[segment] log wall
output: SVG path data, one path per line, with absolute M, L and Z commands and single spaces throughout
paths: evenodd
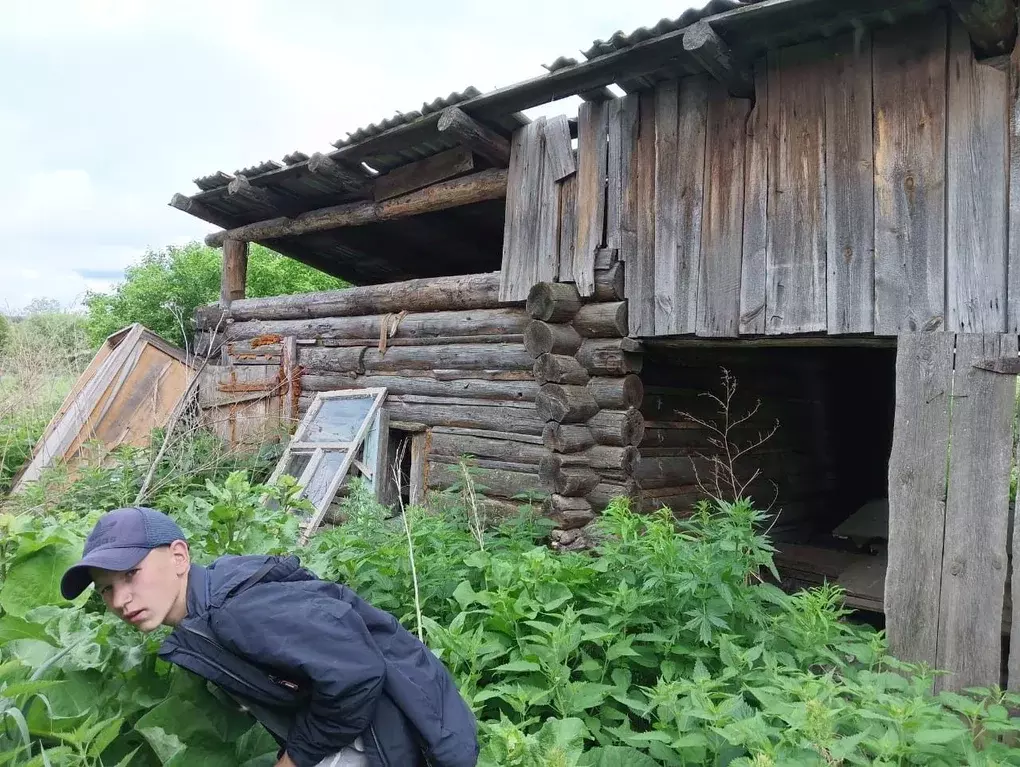
M 524 347 L 524 333 L 531 319 L 522 304 L 500 304 L 498 297 L 498 272 L 309 294 L 234 301 L 227 317 L 214 307 L 199 312 L 200 346 L 204 351 L 214 344 L 229 365 L 270 365 L 280 361 L 289 339 L 293 339 L 300 374 L 297 414 L 303 417 L 317 392 L 346 388 L 386 386 L 389 421 L 428 428 L 425 474 L 426 487 L 441 490 L 457 481 L 460 455 L 473 455 L 479 492 L 493 499 L 506 500 L 523 495 L 542 495 L 539 478 L 545 421 L 536 402 L 541 389 L 534 379 L 532 355 Z
M 737 337 L 802 334 L 895 336 L 908 331 L 1017 332 L 1020 301 L 1017 214 L 1008 201 L 1020 184 L 1016 122 L 1020 97 L 1020 57 L 976 60 L 962 22 L 946 8 L 890 27 L 777 49 L 753 64 L 754 93 L 751 99 L 730 97 L 723 86 L 702 74 L 664 82 L 614 100 L 584 105 L 578 116 L 577 172 L 556 185 L 539 175 L 546 166 L 518 151 L 509 168 L 522 190 L 545 182 L 550 194 L 507 195 L 507 220 L 546 229 L 550 211 L 559 209 L 560 237 L 543 239 L 545 249 L 506 247 L 503 253 L 504 294 L 527 290 L 527 276 L 576 284 L 582 298 L 594 297 L 593 273 L 603 252 L 611 249 L 626 266 L 629 331 L 634 337 Z M 535 138 L 530 126 L 520 131 L 522 140 Z M 558 277 L 540 276 L 558 266 Z
M 645 394 L 640 374 L 643 362 L 642 345 L 629 337 L 628 314 L 623 291 L 622 266 L 611 253 L 592 273 L 593 286 L 589 298 L 583 298 L 577 285 L 564 282 L 542 282 L 531 287 L 525 306 L 531 319 L 524 332 L 524 346 L 534 360 L 533 375 L 539 390 L 536 398 L 537 414 L 542 423 L 542 440 L 545 451 L 538 468 L 543 490 L 549 493 L 546 512 L 559 526 L 554 538 L 558 546 L 569 547 L 584 541 L 582 529 L 616 496 L 637 497 L 635 475 L 640 459 L 638 447 L 644 438 L 645 424 L 640 408 Z

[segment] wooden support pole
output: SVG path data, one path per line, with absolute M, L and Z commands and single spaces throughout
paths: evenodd
M 964 25 L 979 57 L 985 57 L 1009 54 L 1013 48 L 1018 34 L 1017 5 L 1016 0 L 950 0 L 950 4 Z
M 750 70 L 738 62 L 729 46 L 721 39 L 706 21 L 698 21 L 686 29 L 683 38 L 683 47 L 712 77 L 724 85 L 732 96 L 740 98 L 751 98 L 754 94 L 753 80 Z
M 282 217 L 249 224 L 237 228 L 208 235 L 205 239 L 207 245 L 218 246 L 227 238 L 255 241 L 298 235 L 350 226 L 355 226 L 408 217 L 484 201 L 503 198 L 506 194 L 507 174 L 506 169 L 491 169 L 441 183 L 382 202 L 364 201 L 334 206 L 306 212 L 292 217 Z
M 223 242 L 222 256 L 220 307 L 228 309 L 233 301 L 245 298 L 248 251 L 248 244 L 243 241 L 230 239 Z
M 455 105 L 446 109 L 440 117 L 437 126 L 440 135 L 448 135 L 480 156 L 488 160 L 498 167 L 508 167 L 510 160 L 510 141 L 486 126 L 473 119 Z

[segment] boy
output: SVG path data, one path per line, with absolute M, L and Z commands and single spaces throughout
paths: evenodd
M 175 628 L 158 650 L 161 657 L 215 683 L 254 715 L 282 746 L 276 767 L 341 767 L 367 765 L 374 767 L 474 767 L 479 753 L 475 720 L 444 665 L 391 615 L 373 607 L 343 585 L 324 581 L 300 566 L 297 557 L 223 556 L 207 567 L 192 564 L 183 532 L 168 516 L 150 508 L 122 508 L 102 516 L 88 537 L 82 559 L 62 575 L 61 592 L 66 599 L 75 599 L 93 582 L 110 611 L 145 633 L 164 625 Z

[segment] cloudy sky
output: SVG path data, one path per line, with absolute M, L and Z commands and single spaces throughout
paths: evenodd
M 520 0 L 512 5 L 461 0 L 351 2 L 320 0 L 0 0 L 0 145 L 4 152 L 4 182 L 0 187 L 0 311 L 15 312 L 37 297 L 49 297 L 73 307 L 88 289 L 106 289 L 145 251 L 202 237 L 211 228 L 166 205 L 174 192 L 194 193 L 193 178 L 221 169 L 229 172 L 300 149 L 310 154 L 358 127 L 472 85 L 485 91 L 537 75 L 560 54 L 577 56 L 597 38 L 677 16 L 694 3 L 684 0 L 557 0 Z M 573 101 L 529 111 L 530 115 L 577 111 Z

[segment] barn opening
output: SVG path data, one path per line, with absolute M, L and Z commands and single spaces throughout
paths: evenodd
M 646 427 L 636 472 L 645 509 L 665 505 L 682 515 L 710 490 L 733 496 L 727 470 L 731 464 L 738 482 L 759 508 L 769 508 L 768 533 L 778 550 L 776 560 L 786 586 L 816 585 L 828 580 L 845 586 L 849 606 L 881 613 L 888 530 L 888 469 L 895 410 L 895 343 L 869 339 L 868 345 L 808 345 L 795 339 L 773 342 L 721 342 L 657 339 L 647 341 L 641 376 L 645 392 L 642 407 Z M 727 459 L 724 441 L 736 446 L 732 465 Z

